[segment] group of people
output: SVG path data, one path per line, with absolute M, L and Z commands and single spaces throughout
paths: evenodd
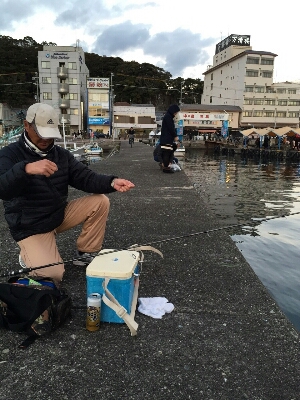
M 22 266 L 32 269 L 30 273 L 33 279 L 50 278 L 59 288 L 64 274 L 64 264 L 56 243 L 56 236 L 82 223 L 81 231 L 76 242 L 74 264 L 84 266 L 91 262 L 94 255 L 101 250 L 109 211 L 109 199 L 105 194 L 113 192 L 125 193 L 136 186 L 129 180 L 112 175 L 98 174 L 79 161 L 66 149 L 55 144 L 55 139 L 62 139 L 58 127 L 58 116 L 54 108 L 49 105 L 41 103 L 36 103 L 29 107 L 24 122 L 24 130 L 18 141 L 2 148 L 0 152 L 0 197 L 3 201 L 5 218 L 12 236 L 18 245 L 20 250 L 19 261 Z M 173 118 L 179 110 L 178 105 L 173 105 L 168 110 L 163 120 L 160 143 L 160 157 L 163 172 L 171 172 L 170 165 L 174 158 L 174 152 L 177 139 Z M 88 193 L 85 196 L 69 201 L 68 196 L 68 190 L 69 186 Z M 128 133 L 129 138 L 135 134 L 132 127 Z M 48 266 L 40 269 L 33 269 L 40 266 Z

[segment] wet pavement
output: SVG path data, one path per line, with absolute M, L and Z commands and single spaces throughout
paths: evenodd
M 131 337 L 127 325 L 102 323 L 99 332 L 88 332 L 85 327 L 86 303 L 86 279 L 85 268 L 71 265 L 78 228 L 58 236 L 58 247 L 67 267 L 63 285 L 70 291 L 74 306 L 72 319 L 48 338 L 38 340 L 24 352 L 17 347 L 25 336 L 2 330 L 0 338 L 0 400 L 21 399 L 141 399 L 268 400 L 295 400 L 299 398 L 299 340 L 297 332 L 283 314 L 230 238 L 230 231 L 220 228 L 219 223 L 183 171 L 164 175 L 152 158 L 153 148 L 142 143 L 135 143 L 132 149 L 124 140 L 119 153 L 105 160 L 91 164 L 90 168 L 102 173 L 110 173 L 132 180 L 137 188 L 125 194 L 110 193 L 111 207 L 103 248 L 123 249 L 135 244 L 151 244 L 164 254 L 164 258 L 146 251 L 139 292 L 140 297 L 166 297 L 175 307 L 174 311 L 158 320 L 136 312 L 136 321 L 139 325 L 137 336 Z M 1 261 L 0 273 L 8 269 L 17 270 L 18 247 L 11 238 L 2 214 L 0 221 L 1 237 L 0 241 Z M 85 194 L 71 188 L 70 199 Z

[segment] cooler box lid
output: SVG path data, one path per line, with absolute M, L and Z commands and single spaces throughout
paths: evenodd
M 138 263 L 140 255 L 139 252 L 126 250 L 116 251 L 112 249 L 105 249 L 100 252 L 101 255 L 96 256 L 88 266 L 87 265 L 86 274 L 87 276 L 100 277 L 105 277 L 125 279 L 131 278 L 132 275 Z

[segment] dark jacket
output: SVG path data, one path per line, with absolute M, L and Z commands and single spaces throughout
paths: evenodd
M 94 172 L 82 163 L 76 160 L 69 151 L 55 144 L 45 158 L 57 164 L 58 170 L 49 177 L 38 175 L 30 175 L 25 172 L 25 164 L 41 160 L 40 156 L 25 146 L 23 134 L 18 142 L 3 147 L 0 151 L 0 197 L 3 201 L 5 212 L 5 217 L 12 235 L 17 242 L 32 235 L 49 232 L 58 227 L 63 221 L 65 208 L 67 204 L 68 190 L 69 185 L 77 189 L 90 193 L 109 193 L 115 190 L 110 186 L 114 176 L 101 175 Z
M 176 104 L 170 106 L 163 118 L 162 123 L 161 133 L 160 140 L 160 144 L 163 145 L 167 144 L 172 145 L 174 140 L 174 139 L 177 135 L 173 118 L 174 118 L 174 113 L 175 113 L 181 110 L 180 109 Z

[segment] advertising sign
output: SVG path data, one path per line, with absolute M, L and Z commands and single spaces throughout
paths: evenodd
M 88 125 L 109 125 L 109 118 L 101 117 L 89 117 L 88 120 Z
M 215 113 L 195 112 L 190 112 L 186 113 L 184 112 L 180 112 L 175 116 L 180 120 L 199 120 L 197 121 L 204 120 L 208 120 L 212 121 L 219 120 L 228 120 L 229 114 L 224 113 Z
M 108 89 L 109 87 L 109 78 L 87 78 L 87 88 L 90 89 Z

